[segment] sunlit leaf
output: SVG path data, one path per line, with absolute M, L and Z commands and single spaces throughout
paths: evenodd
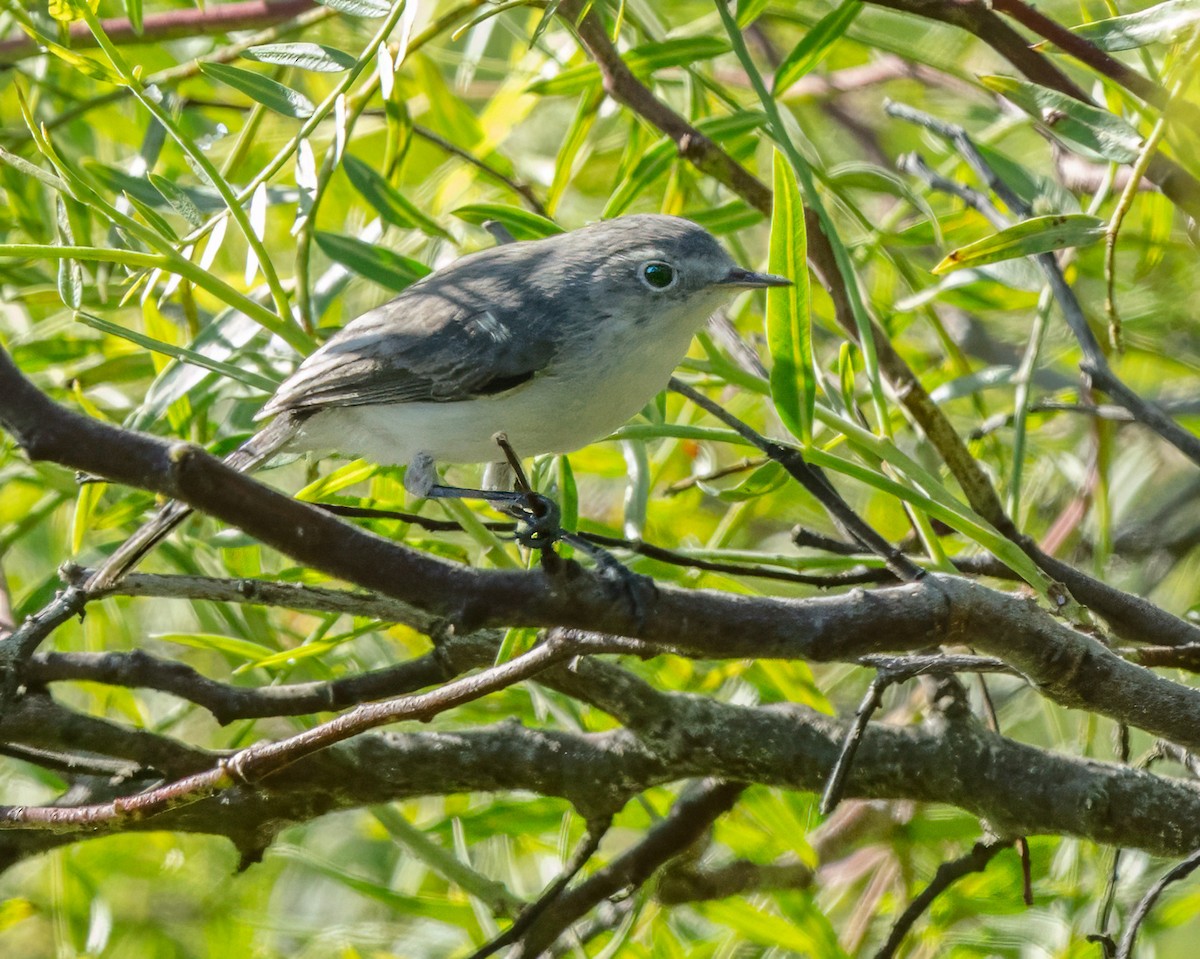
M 377 245 L 344 235 L 318 231 L 313 235 L 318 247 L 330 258 L 348 267 L 358 274 L 396 291 L 402 290 L 430 272 L 429 268 L 418 261 Z
M 623 54 L 622 58 L 630 70 L 637 75 L 646 75 L 665 68 L 691 64 L 727 53 L 730 48 L 726 42 L 715 37 L 700 36 L 674 39 L 643 44 Z M 580 93 L 600 81 L 599 68 L 592 62 L 563 71 L 551 78 L 534 82 L 527 91 L 542 95 L 572 95 Z
M 339 12 L 353 16 L 373 19 L 385 17 L 390 12 L 391 6 L 386 0 L 316 0 L 323 5 Z
M 347 154 L 342 158 L 342 167 L 353 186 L 388 223 L 404 228 L 416 228 L 429 235 L 449 239 L 451 235 L 405 197 L 371 166 L 353 155 Z
M 1200 0 L 1168 0 L 1141 11 L 1084 24 L 1070 28 L 1075 35 L 1106 51 L 1114 52 L 1136 48 L 1156 43 L 1170 43 L 1182 37 L 1187 29 L 1200 21 Z
M 270 109 L 283 115 L 299 119 L 306 119 L 312 115 L 315 108 L 310 100 L 302 94 L 274 80 L 254 72 L 220 63 L 200 61 L 201 72 L 240 91 Z
M 1026 220 L 954 251 L 946 256 L 932 271 L 936 274 L 1072 247 L 1085 246 L 1098 241 L 1105 235 L 1107 223 L 1100 218 L 1084 214 L 1072 214 L 1038 217 Z
M 770 272 L 793 280 L 792 286 L 768 288 L 767 293 L 767 337 L 772 363 L 770 378 L 772 398 L 777 412 L 786 427 L 806 444 L 811 442 L 816 391 L 816 380 L 813 366 L 807 268 L 807 238 L 802 195 L 794 173 L 785 157 L 777 150 L 774 155 L 774 204 L 771 227 L 769 265 Z
M 990 89 L 1008 99 L 1042 122 L 1053 134 L 1089 156 L 1121 163 L 1130 163 L 1137 159 L 1143 141 L 1136 130 L 1118 116 L 1052 89 L 1005 76 L 981 76 L 980 80 Z
M 291 42 L 287 43 L 264 44 L 251 47 L 241 55 L 247 59 L 317 72 L 333 73 L 348 70 L 356 64 L 356 58 L 348 53 L 325 45 L 309 42 Z
M 864 7 L 862 0 L 842 0 L 839 4 L 812 27 L 779 66 L 775 73 L 774 90 L 778 95 L 804 76 L 820 62 L 836 40 L 842 36 Z
M 495 221 L 503 225 L 518 240 L 538 239 L 564 232 L 562 228 L 549 219 L 521 208 L 492 203 L 476 203 L 461 206 L 451 211 L 453 215 L 469 223 L 480 225 L 488 221 Z

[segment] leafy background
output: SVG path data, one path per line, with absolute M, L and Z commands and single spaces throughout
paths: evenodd
M 8 4 L 0 17 L 0 128 L 1 338 L 21 368 L 54 397 L 95 417 L 228 451 L 253 431 L 252 416 L 304 349 L 428 270 L 493 242 L 479 224 L 496 218 L 522 239 L 628 212 L 680 213 L 710 227 L 745 266 L 765 268 L 782 254 L 765 214 L 679 157 L 674 142 L 602 93 L 599 73 L 555 4 L 333 1 L 257 31 L 115 41 L 118 62 L 67 37 L 70 4 Z M 996 232 L 981 215 L 896 169 L 897 158 L 916 150 L 942 175 L 978 185 L 952 145 L 883 111 L 889 99 L 963 125 L 1041 214 L 1114 213 L 1118 164 L 1051 143 L 1026 112 L 997 99 L 980 77 L 1015 73 L 983 37 L 875 4 L 738 3 L 757 69 L 785 76 L 761 103 L 711 3 L 628 1 L 602 7 L 619 52 L 651 89 L 777 191 L 776 234 L 796 229 L 779 207 L 780 187 L 799 197 L 794 156 L 777 159 L 764 109 L 773 109 L 835 223 L 870 310 L 963 436 L 999 488 L 1020 528 L 1086 570 L 1179 614 L 1197 604 L 1195 471 L 1153 434 L 1079 412 L 1078 345 L 1053 308 L 1037 321 L 1043 281 L 1028 259 L 933 275 L 944 255 Z M 154 832 L 75 844 L 17 864 L 0 877 L 0 949 L 15 956 L 458 955 L 498 930 L 496 916 L 552 879 L 582 830 L 565 802 L 528 796 L 455 795 L 336 815 L 290 829 L 246 872 L 222 840 Z M 710 857 L 815 866 L 817 838 L 834 833 L 818 873 L 745 896 L 667 908 L 641 890 L 629 920 L 587 946 L 611 955 L 870 955 L 912 895 L 979 834 L 977 819 L 951 807 L 863 804 L 820 832 L 815 796 L 754 786 L 715 828 Z M 752 455 L 678 396 L 664 396 L 610 441 L 536 464 L 535 477 L 588 530 L 642 538 L 692 556 L 830 574 L 878 562 L 793 546 L 792 526 L 836 533 L 816 503 L 769 466 L 703 479 Z M 149 650 L 221 679 L 259 685 L 354 675 L 428 650 L 424 635 L 370 620 L 209 603 L 105 598 L 53 636 L 56 650 Z M 804 391 L 737 372 L 718 334 L 703 335 L 684 368 L 750 424 L 781 435 L 784 422 L 859 469 L 837 485 L 867 520 L 894 542 L 914 532 L 875 455 L 836 426 L 849 403 L 879 432 L 875 394 L 883 400 L 888 448 L 908 455 L 969 518 L 956 485 L 834 321 L 829 296 L 812 282 L 811 311 L 819 416 L 808 424 Z M 1032 839 L 1034 906 L 1021 905 L 1021 862 L 1008 852 L 942 895 L 905 945 L 909 955 L 1090 955 L 1112 851 L 1070 837 Z M 1120 230 L 1114 277 L 1125 351 L 1110 358 L 1130 387 L 1170 403 L 1194 429 L 1200 272 L 1184 214 L 1162 193 L 1136 195 Z M 63 468 L 25 460 L 6 436 L 0 449 L 0 554 L 15 622 L 42 607 L 60 586 L 59 561 L 93 562 L 127 535 L 153 503 L 150 494 L 77 480 Z M 657 686 L 745 703 L 791 700 L 831 711 L 853 709 L 870 675 L 860 668 L 772 662 L 703 663 L 664 657 L 633 667 Z M 75 709 L 212 748 L 233 748 L 312 724 L 314 717 L 217 724 L 195 705 L 127 687 L 72 683 L 55 694 Z M 157 551 L 147 569 L 315 583 L 320 579 L 237 532 L 199 518 Z M 992 680 L 991 691 L 1005 734 L 1074 754 L 1113 758 L 1112 723 L 1052 706 L 1013 680 Z M 608 728 L 608 717 L 558 693 L 526 684 L 439 717 L 435 728 L 471 728 L 505 719 L 581 731 Z M 289 463 L 266 475 L 278 488 L 349 505 L 404 502 L 398 471 L 337 461 Z M 1138 39 L 1155 41 L 1117 55 L 1197 104 L 1190 79 L 1195 6 L 1179 0 L 1155 9 Z M 474 564 L 518 565 L 528 559 L 492 536 L 427 534 L 392 520 L 373 526 L 422 549 Z M 1064 255 L 1068 276 L 1099 337 L 1106 337 L 1104 243 L 1090 242 Z M 1142 933 L 1148 951 L 1177 956 L 1195 934 L 1196 892 L 1173 890 Z M 630 565 L 661 580 L 735 591 L 809 595 L 814 589 L 628 558 Z M 1146 137 L 1158 117 L 1111 80 L 1050 52 L 1112 114 Z M 13 758 L 0 762 L 5 802 L 49 802 L 67 785 L 59 774 Z M 658 788 L 626 807 L 600 853 L 610 857 L 665 813 L 678 789 Z M 766 358 L 765 298 L 743 295 L 728 312 L 745 341 Z M 1052 2 L 1038 8 L 1067 26 L 1132 12 L 1134 7 Z M 1162 149 L 1196 177 L 1196 126 L 1168 123 Z M 1118 901 L 1144 890 L 1153 861 L 1137 852 L 1123 857 Z M 932 566 L 992 543 L 938 528 Z M 101 2 L 97 15 L 135 20 L 188 5 Z M 906 688 L 888 694 L 889 722 L 919 717 L 924 700 Z M 1042 337 L 1027 401 L 1018 394 L 1018 365 L 1032 338 Z M 301 322 L 281 338 L 266 330 L 279 303 L 292 303 Z M 248 195 L 243 224 L 225 222 L 222 189 Z M 802 373 L 811 359 L 772 319 L 772 346 L 791 348 Z M 133 73 L 163 93 L 139 103 L 127 88 Z M 23 26 L 60 46 L 29 57 Z M 58 260 L 55 245 L 111 251 Z M 1011 414 L 1031 402 L 1023 437 Z M 448 881 L 446 858 L 469 866 Z

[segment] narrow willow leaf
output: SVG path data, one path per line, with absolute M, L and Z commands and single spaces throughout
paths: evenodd
M 945 257 L 931 272 L 940 274 L 967 267 L 974 267 L 1010 259 L 1054 251 L 1059 249 L 1089 245 L 1104 237 L 1107 225 L 1105 220 L 1085 214 L 1072 214 L 1031 218 L 954 251 Z
M 107 334 L 132 342 L 142 348 L 212 372 L 266 393 L 273 393 L 278 386 L 278 382 L 231 363 L 212 358 L 189 348 L 177 346 L 118 325 L 83 311 L 76 311 L 75 319 L 82 324 Z
M 24 176 L 32 177 L 60 192 L 66 193 L 70 192 L 68 184 L 53 173 L 45 170 L 17 155 L 13 154 L 0 146 L 0 161 L 9 166 Z
M 745 29 L 753 23 L 761 14 L 766 7 L 768 0 L 738 0 L 737 6 L 736 19 L 737 24 L 740 29 Z
M 588 137 L 599 115 L 599 107 L 602 100 L 602 91 L 597 90 L 581 96 L 577 109 L 556 156 L 553 179 L 546 198 L 546 209 L 554 212 L 571 179 L 576 160 Z
M 195 648 L 216 651 L 255 663 L 269 656 L 273 655 L 278 651 L 261 644 L 241 638 L 209 633 L 193 633 L 169 632 L 165 633 L 152 634 L 150 638 Z
M 391 6 L 386 0 L 316 0 L 323 5 L 334 10 L 353 16 L 375 19 L 385 17 L 390 12 Z
M 190 196 L 181 188 L 172 181 L 156 174 L 148 173 L 148 178 L 153 187 L 160 193 L 174 211 L 184 218 L 192 228 L 198 228 L 204 224 L 205 218 Z
M 254 72 L 223 64 L 202 61 L 199 65 L 202 73 L 236 89 L 275 112 L 297 119 L 306 119 L 312 116 L 315 108 L 310 100 L 302 94 L 276 81 Z
M 770 493 L 786 484 L 789 480 L 789 476 L 779 463 L 769 462 L 755 470 L 741 482 L 730 488 L 720 488 L 708 482 L 699 481 L 697 485 L 706 493 L 724 502 L 743 502 Z
M 348 267 L 356 273 L 396 291 L 402 290 L 430 272 L 429 268 L 418 261 L 387 249 L 344 235 L 318 231 L 314 237 L 319 248 L 332 259 Z
M 60 297 L 67 306 L 73 309 L 78 309 L 82 302 L 83 284 L 83 274 L 81 265 L 75 259 L 63 258 L 58 261 L 57 284 Z M 59 195 L 56 199 L 56 211 L 60 245 L 75 246 L 75 240 L 63 197 Z
M 314 72 L 336 73 L 351 69 L 357 62 L 354 56 L 344 51 L 324 45 L 310 42 L 294 42 L 259 45 L 252 47 L 242 53 L 243 57 L 255 61 L 302 69 Z
M 429 235 L 450 239 L 450 234 L 406 198 L 370 165 L 354 156 L 348 154 L 343 157 L 342 166 L 352 185 L 386 222 L 404 228 L 416 228 Z
M 711 232 L 718 235 L 736 232 L 756 225 L 762 221 L 765 216 L 759 211 L 739 199 L 720 206 L 704 208 L 686 213 L 685 215 Z
M 538 239 L 564 232 L 561 228 L 551 220 L 521 208 L 500 204 L 482 203 L 464 205 L 454 210 L 452 214 L 469 223 L 480 225 L 489 220 L 493 220 L 502 224 L 518 240 Z
M 145 222 L 161 236 L 175 243 L 179 238 L 177 234 L 167 221 L 152 207 L 130 193 L 122 193 L 124 197 L 139 214 Z
M 980 76 L 981 83 L 1016 104 L 1043 123 L 1052 133 L 1087 157 L 1131 164 L 1138 158 L 1143 140 L 1134 128 L 1121 118 L 1103 109 L 1084 103 L 1057 91 L 1031 83 L 1004 76 Z
M 625 53 L 622 58 L 634 74 L 644 76 L 658 70 L 674 66 L 688 65 L 724 54 L 730 49 L 726 42 L 717 38 L 700 36 L 674 39 L 644 44 Z M 580 93 L 601 82 L 599 69 L 593 62 L 565 70 L 553 77 L 535 82 L 527 88 L 527 92 L 542 95 L 572 95 Z
M 779 66 L 775 74 L 773 90 L 778 95 L 804 76 L 822 60 L 835 41 L 842 36 L 863 8 L 863 0 L 843 0 L 840 4 L 818 21 L 805 35 Z
M 1108 52 L 1128 50 L 1156 43 L 1170 43 L 1180 38 L 1187 29 L 1200 20 L 1200 0 L 1169 0 L 1142 11 L 1073 27 L 1072 32 L 1077 36 Z
M 793 286 L 768 288 L 767 293 L 767 339 L 772 362 L 770 381 L 772 399 L 783 424 L 807 445 L 812 439 L 816 386 L 812 353 L 808 279 L 806 259 L 807 243 L 802 195 L 794 173 L 785 157 L 777 149 L 773 162 L 774 200 L 770 237 L 769 271 L 793 279 Z
M 141 36 L 143 32 L 143 0 L 124 0 L 124 5 L 131 27 L 136 35 Z
M 666 172 L 678 155 L 678 149 L 671 140 L 663 139 L 646 151 L 629 172 L 627 176 L 612 193 L 602 212 L 602 218 L 610 218 L 622 214 L 637 197 Z

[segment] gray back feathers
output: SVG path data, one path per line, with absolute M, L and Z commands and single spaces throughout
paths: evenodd
M 712 236 L 691 221 L 659 215 L 638 215 L 605 221 L 538 241 L 508 244 L 473 253 L 420 280 L 389 302 L 356 318 L 309 357 L 260 412 L 260 418 L 291 409 L 303 413 L 330 407 L 421 401 L 448 402 L 497 393 L 517 386 L 551 366 L 564 350 L 587 348 L 587 330 L 612 309 L 653 317 L 654 311 L 712 285 L 733 263 Z M 664 293 L 649 290 L 636 278 L 637 265 L 656 258 L 686 266 L 675 288 Z

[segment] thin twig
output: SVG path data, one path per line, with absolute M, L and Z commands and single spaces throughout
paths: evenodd
M 724 423 L 780 465 L 817 499 L 838 526 L 868 549 L 880 556 L 899 579 L 906 582 L 917 581 L 925 575 L 925 571 L 888 542 L 855 513 L 819 470 L 805 462 L 800 451 L 769 440 L 702 394 L 676 378 L 671 378 L 669 386 Z
M 992 858 L 1012 844 L 1010 840 L 997 840 L 989 842 L 977 842 L 969 853 L 958 859 L 941 864 L 929 884 L 911 903 L 893 926 L 885 943 L 875 954 L 875 959 L 891 959 L 905 936 L 923 912 L 932 904 L 933 900 L 958 879 L 970 874 L 983 871 Z
M 1191 874 L 1200 864 L 1200 850 L 1197 850 L 1162 876 L 1143 897 L 1130 915 L 1116 954 L 1116 959 L 1130 959 L 1140 927 L 1158 898 L 1169 884 L 1179 881 Z
M 601 842 L 611 827 L 613 817 L 607 816 L 588 823 L 585 836 L 559 875 L 534 902 L 521 912 L 509 928 L 498 935 L 470 955 L 469 959 L 485 959 L 506 946 L 518 941 L 523 935 L 554 902 L 596 853 Z

